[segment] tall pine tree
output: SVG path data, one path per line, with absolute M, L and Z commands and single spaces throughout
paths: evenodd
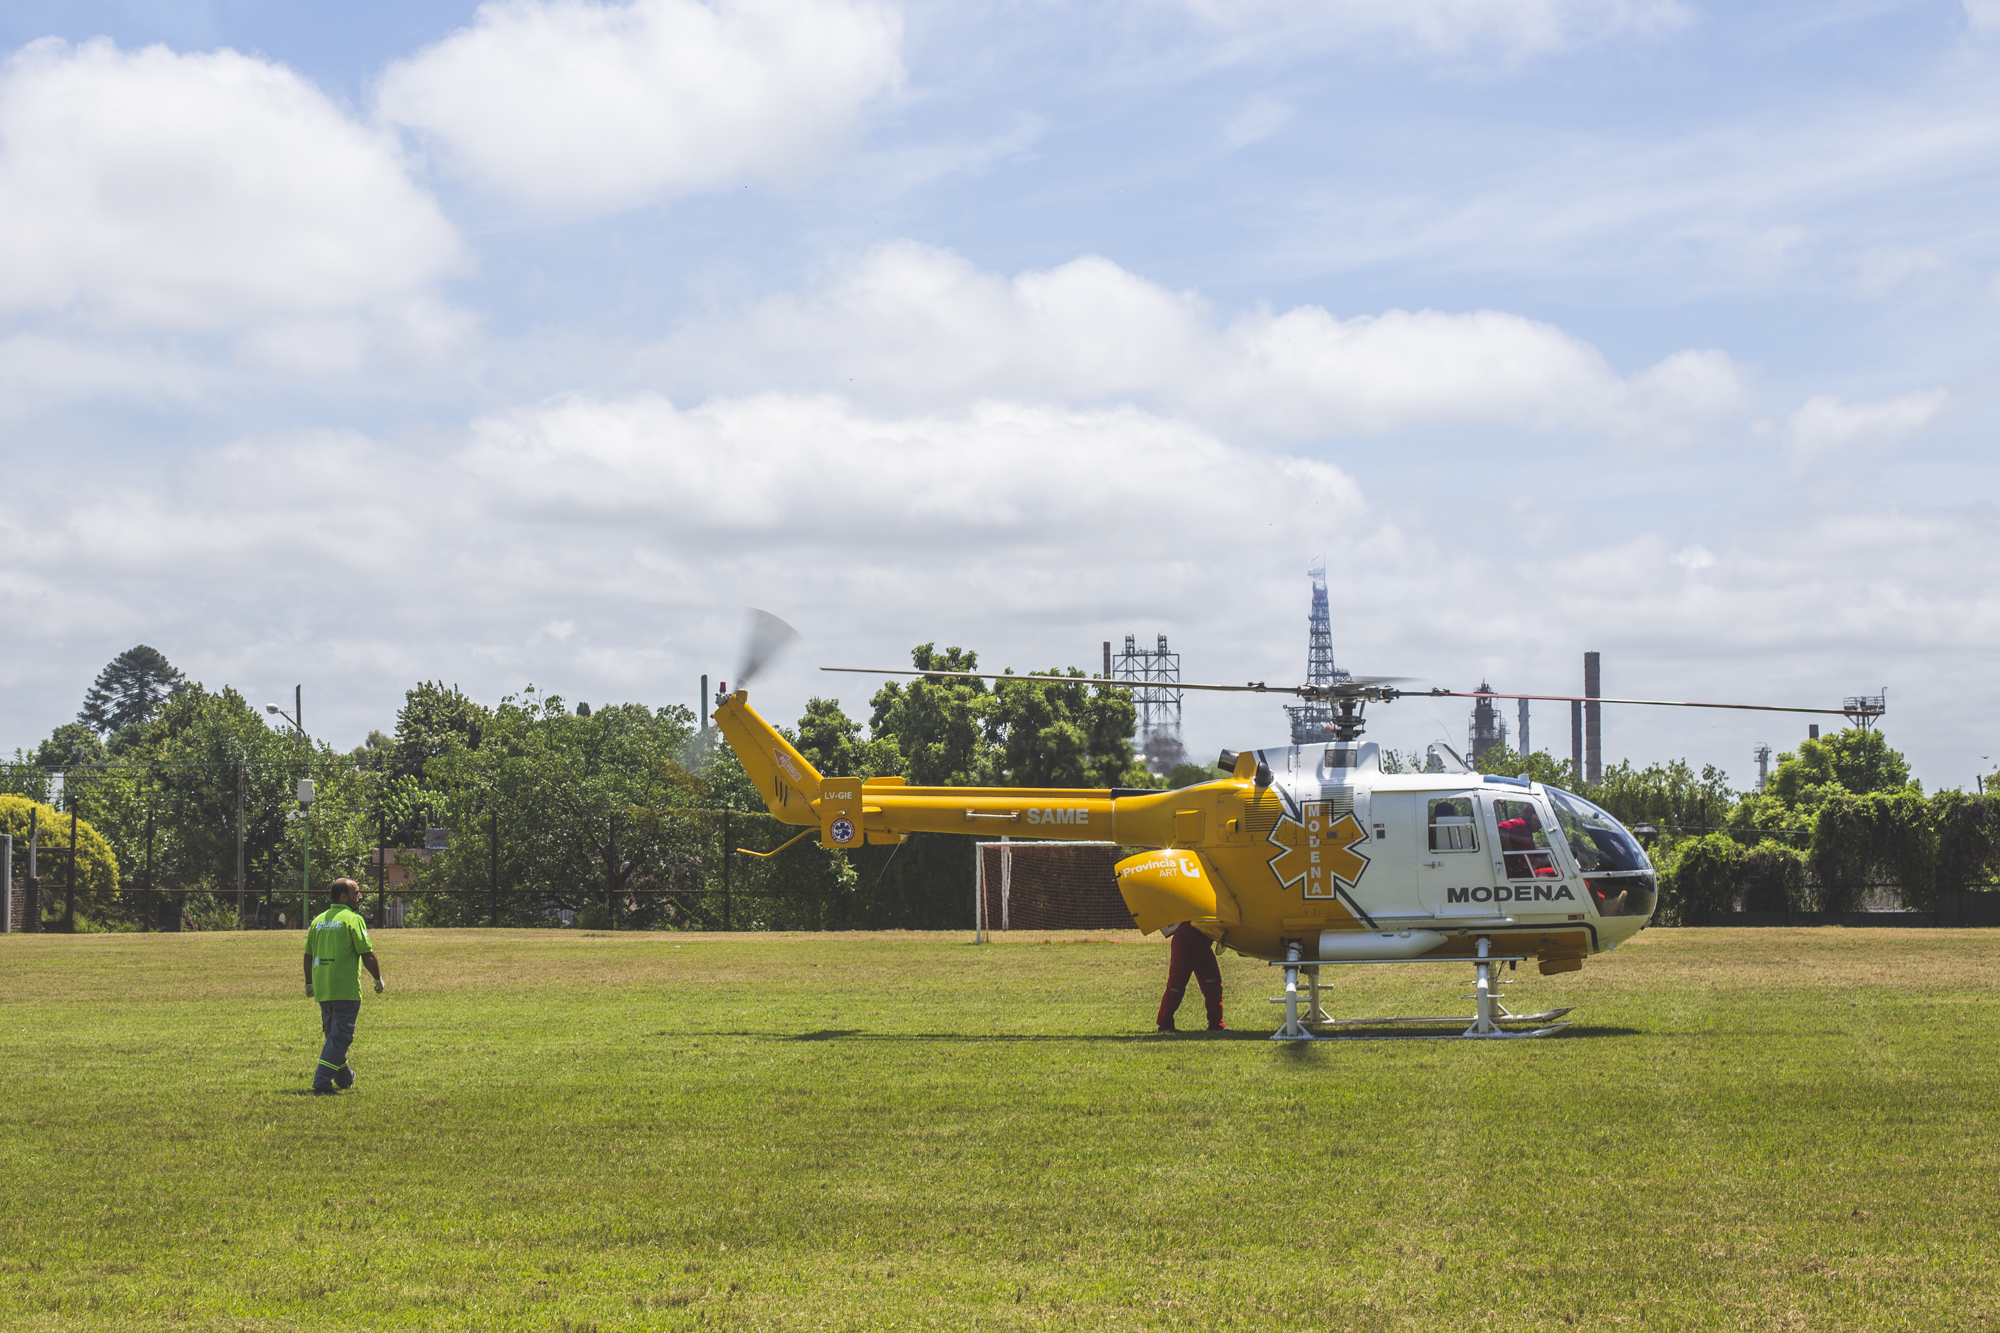
M 86 696 L 78 721 L 108 736 L 132 724 L 149 720 L 165 699 L 185 683 L 184 675 L 172 666 L 163 654 L 150 646 L 138 645 L 118 655 L 101 671 Z

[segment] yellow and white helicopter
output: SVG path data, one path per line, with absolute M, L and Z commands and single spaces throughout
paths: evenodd
M 1442 743 L 1431 746 L 1425 772 L 1384 773 L 1378 745 L 1360 742 L 1365 705 L 1406 696 L 1567 701 L 1571 696 L 1397 690 L 1386 678 L 1358 677 L 1323 687 L 1177 684 L 1181 690 L 1286 694 L 1332 707 L 1332 741 L 1222 753 L 1220 764 L 1231 776 L 1176 790 L 912 787 L 901 777 L 863 778 L 821 775 L 750 706 L 746 689 L 721 694 L 712 717 L 777 819 L 818 831 L 822 846 L 839 849 L 899 844 L 916 831 L 1113 843 L 1150 849 L 1116 863 L 1117 888 L 1142 933 L 1187 923 L 1219 944 L 1285 969 L 1285 1020 L 1275 1039 L 1306 1041 L 1334 1022 L 1320 1003 L 1322 965 L 1457 960 L 1474 965 L 1476 1008 L 1464 1037 L 1542 1036 L 1557 1031 L 1566 1009 L 1518 1016 L 1507 1011 L 1496 989 L 1495 966 L 1534 959 L 1544 975 L 1580 970 L 1587 956 L 1611 950 L 1646 926 L 1658 901 L 1655 873 L 1643 847 L 1616 818 L 1580 796 L 1524 779 L 1479 774 Z M 937 671 L 821 668 L 933 679 L 1078 682 L 1076 677 Z M 1598 703 L 1840 714 L 1846 711 L 1593 698 Z M 1345 1019 L 1346 1027 L 1459 1022 L 1462 1018 Z

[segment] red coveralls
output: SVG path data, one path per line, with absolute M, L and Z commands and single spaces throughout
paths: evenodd
M 1157 1024 L 1164 1029 L 1170 1027 L 1182 1001 L 1188 980 L 1191 974 L 1199 981 L 1207 1013 L 1208 1026 L 1212 1029 L 1223 1027 L 1222 986 L 1221 975 L 1210 941 L 1190 924 L 1182 923 L 1172 931 L 1168 982 L 1158 1011 Z

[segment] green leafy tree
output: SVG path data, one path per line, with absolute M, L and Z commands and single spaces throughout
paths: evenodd
M 46 923 L 61 918 L 69 871 L 71 817 L 69 812 L 17 795 L 0 795 L 0 833 L 12 834 L 16 885 L 26 889 L 30 824 L 38 822 L 39 870 L 42 886 L 42 918 Z M 90 905 L 109 901 L 119 890 L 119 866 L 111 845 L 91 823 L 79 818 L 76 826 L 75 889 L 84 897 L 79 903 L 79 918 L 92 924 L 101 920 L 104 914 L 87 910 Z
M 353 750 L 350 756 L 356 768 L 364 772 L 388 774 L 395 770 L 395 739 L 376 728 L 369 732 L 364 743 Z
M 82 723 L 70 723 L 58 726 L 49 737 L 38 745 L 34 758 L 35 764 L 47 772 L 65 771 L 84 765 L 104 764 L 109 757 L 107 749 L 97 732 Z
M 142 644 L 121 652 L 99 674 L 87 693 L 77 721 L 102 735 L 111 735 L 152 718 L 166 699 L 185 684 L 185 678 L 158 650 Z
M 794 732 L 787 735 L 802 756 L 824 776 L 864 777 L 893 776 L 902 774 L 902 758 L 893 736 L 884 736 L 866 741 L 860 738 L 861 724 L 847 717 L 837 700 L 810 698 Z
M 456 685 L 449 687 L 428 680 L 406 692 L 405 702 L 397 716 L 391 772 L 397 776 L 422 777 L 430 761 L 459 750 L 479 748 L 491 712 L 462 693 Z
M 287 925 L 300 926 L 301 897 L 308 889 L 316 912 L 331 879 L 365 876 L 369 845 L 369 787 L 346 755 L 269 726 L 257 710 L 233 687 L 213 693 L 197 682 L 177 691 L 149 724 L 129 758 L 145 778 L 126 787 L 130 803 L 120 816 L 120 845 L 131 864 L 146 816 L 154 819 L 154 883 L 162 890 L 191 896 L 190 914 L 220 920 L 234 911 L 239 765 L 243 791 L 242 819 L 247 890 L 268 897 Z M 311 776 L 318 790 L 308 819 L 297 810 L 297 782 Z
M 619 926 L 645 927 L 676 922 L 705 883 L 705 859 L 697 821 L 682 817 L 706 806 L 707 786 L 681 766 L 693 731 L 693 714 L 680 706 L 655 711 L 637 703 L 602 707 L 586 717 L 572 715 L 558 696 L 539 696 L 531 689 L 507 698 L 484 717 L 477 746 L 449 746 L 425 763 L 425 780 L 456 833 L 450 848 L 432 860 L 422 875 L 423 888 L 454 891 L 422 899 L 423 919 L 433 924 L 483 924 L 496 909 L 502 922 L 543 924 L 557 910 L 602 911 Z
M 691 746 L 693 761 L 688 767 L 698 773 L 708 790 L 708 803 L 712 808 L 748 812 L 763 812 L 767 808 L 763 797 L 730 746 L 720 740 L 720 731 L 712 728 L 704 738 Z
M 1851 728 L 1821 739 L 1801 741 L 1797 752 L 1781 754 L 1763 792 L 1745 794 L 1731 821 L 1740 828 L 1810 830 L 1817 810 L 1835 795 L 1857 796 L 1880 792 L 1909 791 L 1921 794 L 1921 785 L 1911 780 L 1906 758 L 1889 747 L 1881 731 Z
M 1167 778 L 1167 786 L 1171 789 L 1178 789 L 1216 780 L 1225 776 L 1217 767 L 1205 767 L 1191 763 L 1183 763 L 1175 766 Z
M 870 737 L 892 739 L 904 761 L 904 775 L 913 786 L 993 785 L 998 758 L 986 721 L 994 701 L 984 682 L 974 680 L 917 678 L 906 683 L 892 682 L 882 687 L 872 698 Z M 921 644 L 912 651 L 913 666 L 923 671 L 977 671 L 977 653 L 954 647 L 938 653 L 933 644 Z
M 1568 761 L 1559 761 L 1544 750 L 1523 756 L 1506 745 L 1495 745 L 1473 762 L 1474 770 L 1484 773 L 1519 777 L 1573 791 L 1582 789 L 1574 768 Z M 1385 761 L 1384 771 L 1403 771 L 1400 762 L 1396 769 L 1389 769 Z M 1411 765 L 1411 772 L 1421 769 L 1421 762 Z
M 2000 861 L 2000 800 L 1983 795 L 1973 795 L 1949 789 L 1931 797 L 1931 823 L 1936 838 L 1935 861 L 1936 883 L 1942 892 L 1986 885 Z
M 1048 676 L 1067 676 L 1066 680 L 999 680 L 984 713 L 989 736 L 996 751 L 995 774 L 1002 785 L 1037 787 L 1151 787 L 1154 780 L 1132 748 L 1138 714 L 1129 689 L 1093 680 L 1074 668 L 1041 673 Z
M 1724 770 L 1706 764 L 1698 773 L 1682 760 L 1636 768 L 1627 759 L 1603 771 L 1602 780 L 1583 793 L 1629 826 L 1639 823 L 1653 823 L 1668 837 L 1695 836 L 1727 827 L 1738 798 Z
M 1920 784 L 1911 779 L 1907 761 L 1879 731 L 1851 728 L 1818 740 L 1802 741 L 1797 752 L 1782 755 L 1763 792 L 1744 795 L 1730 818 L 1741 838 L 1777 835 L 1803 845 L 1809 877 L 1797 900 L 1805 911 L 1838 912 L 1857 911 L 1873 882 L 1893 883 L 1905 907 L 1920 910 L 1934 909 L 1940 888 L 1941 843 L 1935 803 L 1925 801 Z M 1953 843 L 1954 854 L 1968 850 L 1964 842 Z

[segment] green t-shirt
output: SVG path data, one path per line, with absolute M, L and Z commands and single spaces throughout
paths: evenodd
M 360 954 L 372 952 L 364 920 L 348 906 L 336 904 L 313 920 L 308 931 L 306 951 L 315 960 L 312 972 L 314 997 L 316 1001 L 360 1000 L 359 965 Z

